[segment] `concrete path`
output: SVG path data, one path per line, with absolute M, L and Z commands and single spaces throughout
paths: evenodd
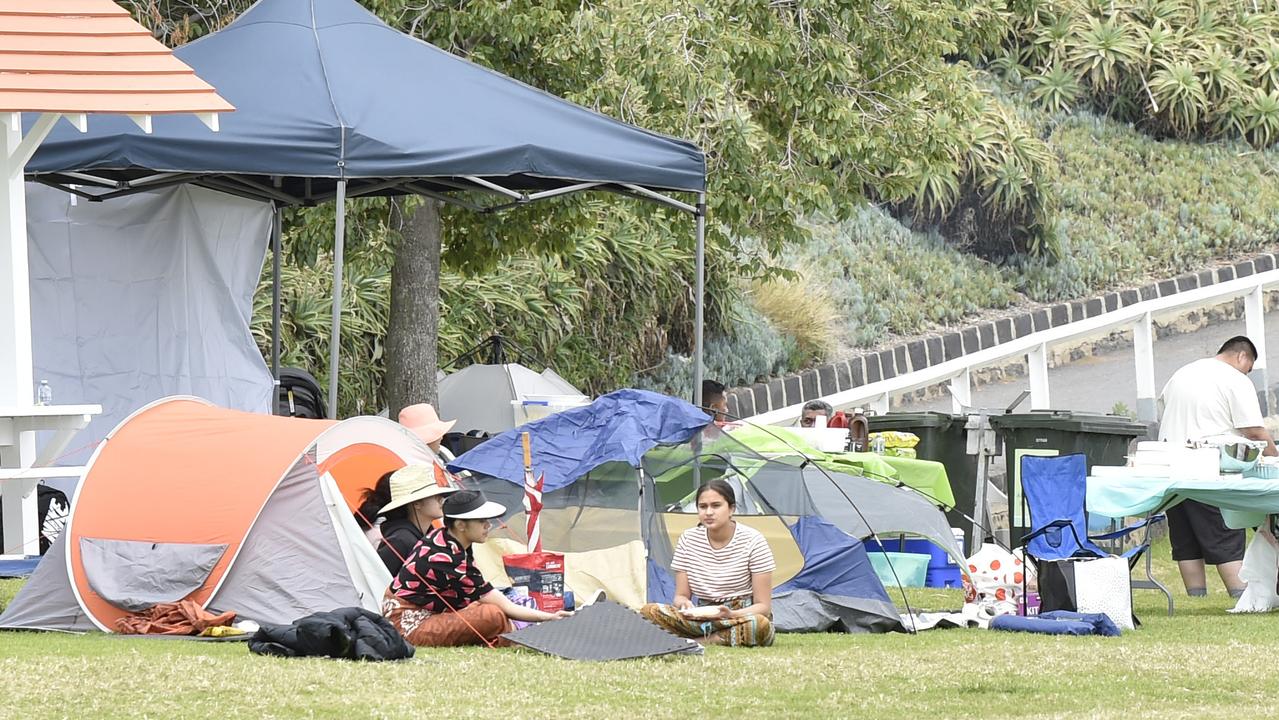
M 1136 408 L 1136 390 L 1133 349 L 1129 348 L 1087 358 L 1049 370 L 1050 398 L 1052 409 L 1108 413 L 1120 402 L 1131 410 Z M 1161 389 L 1173 372 L 1188 362 L 1214 354 L 1222 342 L 1232 336 L 1244 333 L 1244 320 L 1221 323 L 1190 333 L 1156 340 L 1154 347 L 1156 388 Z M 976 408 L 1003 409 L 1030 385 L 1027 377 L 1018 377 L 1005 382 L 973 387 L 973 401 Z M 1272 386 L 1279 381 L 1279 310 L 1265 315 L 1268 379 Z M 924 410 L 951 411 L 951 404 L 948 396 L 892 409 L 909 411 Z M 1028 398 L 1017 410 L 1029 411 Z

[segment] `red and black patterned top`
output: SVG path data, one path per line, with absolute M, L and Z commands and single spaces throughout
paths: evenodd
M 430 531 L 413 549 L 407 561 L 392 583 L 390 589 L 394 595 L 434 613 L 460 610 L 475 602 L 493 589 L 475 565 L 472 550 L 468 547 L 464 549 L 456 539 L 441 528 Z

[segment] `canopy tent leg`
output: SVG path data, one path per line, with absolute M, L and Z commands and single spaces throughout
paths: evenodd
M 280 344 L 281 312 L 281 249 L 282 209 L 279 203 L 273 203 L 273 220 L 271 241 L 272 249 L 272 317 L 271 340 L 271 365 L 274 389 L 272 401 L 272 414 L 279 414 L 280 366 L 281 349 Z
M 702 391 L 703 375 L 704 335 L 705 252 L 705 234 L 706 194 L 703 192 L 698 195 L 696 218 L 696 244 L 695 248 L 696 266 L 695 337 L 694 360 L 694 384 L 693 391 L 694 405 L 701 407 L 703 403 Z
M 340 331 L 342 300 L 346 188 L 346 182 L 343 178 L 337 184 L 335 223 L 334 271 L 331 340 L 330 345 L 329 392 L 328 418 L 336 420 L 338 399 Z

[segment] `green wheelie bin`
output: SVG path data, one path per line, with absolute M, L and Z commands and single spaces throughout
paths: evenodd
M 1080 453 L 1086 455 L 1088 471 L 1095 465 L 1124 465 L 1132 441 L 1147 434 L 1148 426 L 1126 416 L 1066 411 L 1045 410 L 990 416 L 991 425 L 1002 438 L 1005 453 L 1006 469 L 1005 492 L 1008 498 L 1010 539 L 1016 545 L 1028 531 L 1029 521 L 1024 506 L 1020 480 L 1020 459 L 1026 455 L 1053 456 Z
M 967 415 L 928 411 L 924 412 L 891 412 L 881 415 L 868 416 L 870 432 L 899 431 L 914 433 L 920 440 L 915 449 L 917 458 L 941 463 L 945 468 L 957 506 L 945 513 L 952 527 L 965 529 L 965 552 L 972 529 L 972 521 L 966 518 L 974 516 L 977 467 L 977 456 L 967 454 Z

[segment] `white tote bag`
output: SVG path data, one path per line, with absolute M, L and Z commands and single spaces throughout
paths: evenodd
M 1130 566 L 1125 558 L 1113 556 L 1087 560 L 1079 560 L 1071 562 L 1074 572 L 1074 587 L 1077 610 L 1082 613 L 1104 613 L 1120 628 L 1126 630 L 1134 629 L 1132 605 Z

